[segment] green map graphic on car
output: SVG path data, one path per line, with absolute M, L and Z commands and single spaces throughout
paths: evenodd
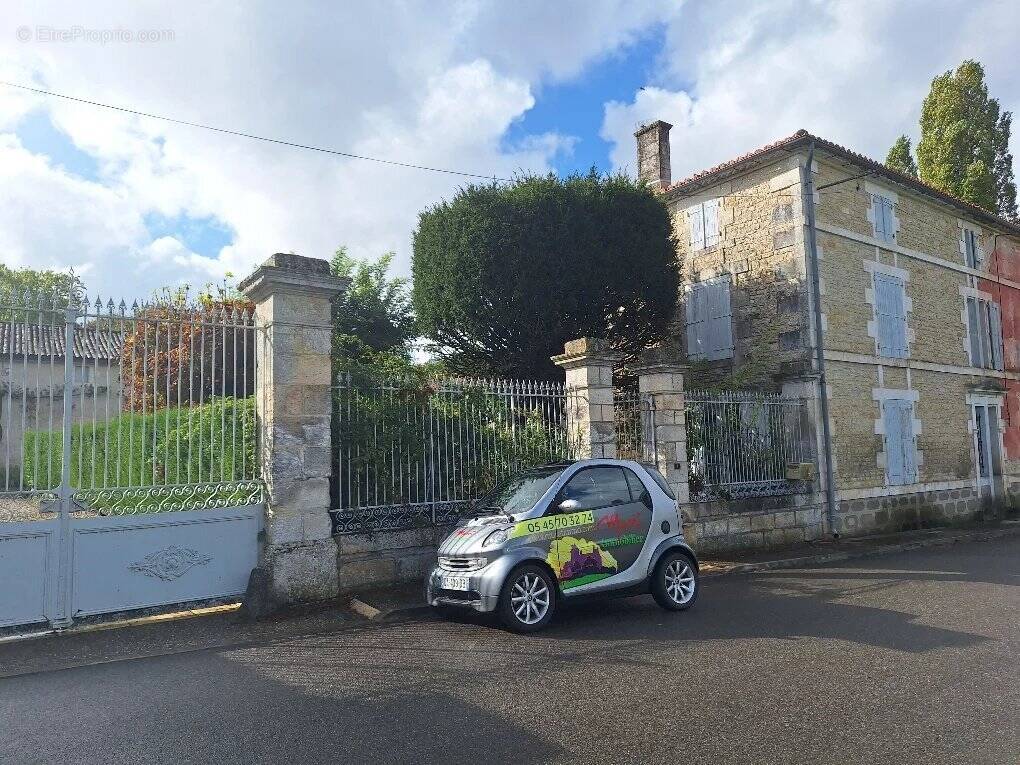
M 566 536 L 551 541 L 547 561 L 552 568 L 564 589 L 578 586 L 606 578 L 618 573 L 618 564 L 614 556 L 600 547 L 596 542 L 570 536 Z

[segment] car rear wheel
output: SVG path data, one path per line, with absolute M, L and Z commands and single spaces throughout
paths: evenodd
M 525 564 L 513 570 L 507 578 L 502 587 L 499 604 L 499 614 L 502 622 L 510 630 L 521 633 L 533 632 L 546 626 L 551 619 L 556 605 L 556 586 L 551 576 L 543 567 L 532 564 Z
M 699 588 L 699 574 L 694 561 L 686 554 L 679 552 L 665 554 L 656 567 L 651 588 L 654 599 L 664 609 L 678 611 L 689 609 L 696 602 Z

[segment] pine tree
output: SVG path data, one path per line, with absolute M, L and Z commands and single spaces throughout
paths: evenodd
M 921 137 L 917 149 L 917 166 L 921 179 L 939 189 L 969 201 L 992 212 L 1013 219 L 1017 218 L 1016 189 L 1008 146 L 1011 126 L 1011 112 L 1001 112 L 998 100 L 989 97 L 982 66 L 976 61 L 966 60 L 953 72 L 947 72 L 933 79 L 930 91 L 923 104 L 921 118 Z
M 911 140 L 905 135 L 901 135 L 892 146 L 886 157 L 885 164 L 892 169 L 913 177 L 917 178 L 917 167 L 911 152 Z

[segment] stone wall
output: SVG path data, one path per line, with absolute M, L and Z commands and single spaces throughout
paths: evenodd
M 751 549 L 763 549 L 786 546 L 822 538 L 825 534 L 824 526 L 825 500 L 823 495 L 814 493 L 786 496 L 683 504 L 683 511 L 695 529 L 690 541 L 699 556 L 709 556 L 724 552 Z
M 819 194 L 817 205 L 826 353 L 839 359 L 827 361 L 837 484 L 842 494 L 884 489 L 899 498 L 902 487 L 887 487 L 882 459 L 883 437 L 875 434 L 875 421 L 882 415 L 873 389 L 897 389 L 916 395 L 915 416 L 922 429 L 918 435 L 918 496 L 973 487 L 976 473 L 969 394 L 1003 389 L 1008 382 L 1002 378 L 1016 372 L 1016 359 L 1007 356 L 1006 374 L 970 368 L 964 298 L 960 289 L 979 289 L 994 296 L 1003 308 L 1004 336 L 1015 319 L 1006 308 L 1016 289 L 967 272 L 961 248 L 963 224 L 980 231 L 979 243 L 986 253 L 984 270 L 999 268 L 999 260 L 990 256 L 996 241 L 986 230 L 962 213 L 877 179 L 849 182 Z M 905 278 L 909 351 L 907 359 L 877 357 L 871 269 L 893 268 Z M 894 194 L 897 231 L 892 244 L 876 240 L 869 217 L 874 190 Z M 1008 454 L 1009 443 L 1020 443 L 1010 432 L 1020 427 L 1003 415 L 1007 452 L 1005 484 L 1008 488 L 1020 475 L 1020 447 Z M 820 186 L 848 177 L 847 168 L 820 162 L 815 178 Z M 885 523 L 864 523 L 866 528 L 884 528 Z
M 1001 504 L 992 504 L 980 498 L 972 486 L 949 489 L 916 492 L 904 494 L 845 500 L 840 502 L 837 517 L 837 530 L 841 535 L 850 536 L 873 533 L 890 533 L 968 523 L 979 517 L 996 517 L 1001 511 Z
M 453 526 L 439 526 L 398 531 L 390 531 L 361 534 L 344 534 L 334 536 L 338 550 L 338 568 L 339 588 L 341 593 L 351 592 L 359 588 L 382 586 L 412 582 L 421 582 L 435 563 L 439 544 L 452 530 Z
M 692 362 L 686 376 L 689 389 L 728 383 L 741 386 L 762 385 L 777 392 L 785 375 L 803 371 L 809 335 L 803 240 L 803 222 L 799 162 L 795 157 L 757 170 L 740 178 L 720 183 L 692 196 L 669 198 L 684 281 L 689 283 L 729 274 L 731 279 L 731 309 L 733 314 L 734 358 L 710 362 Z M 692 252 L 686 210 L 695 203 L 720 198 L 719 226 L 721 235 L 718 244 Z M 678 345 L 686 356 L 685 315 L 682 305 L 673 331 Z

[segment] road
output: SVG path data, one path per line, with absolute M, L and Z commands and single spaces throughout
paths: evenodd
M 1020 763 L 1020 556 L 1015 538 L 897 554 L 820 568 L 706 579 L 696 609 L 680 615 L 662 612 L 646 597 L 572 608 L 544 633 L 528 637 L 510 635 L 476 618 L 450 622 L 427 618 L 380 624 L 351 622 L 313 630 L 305 620 L 246 632 L 243 640 L 170 639 L 166 631 L 151 647 L 159 656 L 117 655 L 115 632 L 34 642 L 36 665 L 27 673 L 0 679 L 0 763 L 521 763 Z M 15 648 L 0 646 L 0 675 L 8 658 L 6 673 L 25 671 L 25 643 Z

